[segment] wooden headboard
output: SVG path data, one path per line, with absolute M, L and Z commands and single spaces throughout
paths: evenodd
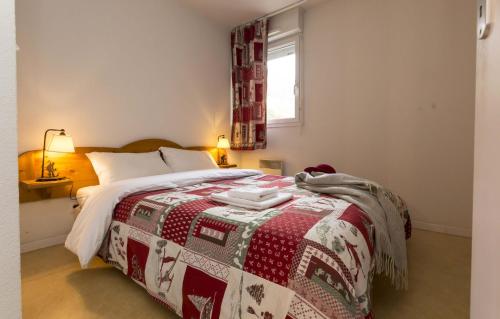
M 73 182 L 72 189 L 73 196 L 79 188 L 100 184 L 91 163 L 85 154 L 91 152 L 139 153 L 155 151 L 162 147 L 167 147 L 192 150 L 208 150 L 212 156 L 217 160 L 217 149 L 214 147 L 194 146 L 185 148 L 174 142 L 162 139 L 145 139 L 130 143 L 119 148 L 103 147 L 75 147 L 75 153 L 50 153 L 46 154 L 50 160 L 54 162 L 57 169 L 61 176 L 69 177 Z M 19 176 L 20 181 L 37 179 L 41 172 L 42 153 L 41 149 L 20 154 L 18 158 Z M 50 192 L 41 192 L 34 190 L 29 190 L 23 187 L 19 187 L 19 194 L 20 202 L 28 202 L 51 198 L 68 197 L 71 189 L 71 184 L 63 187 L 55 187 L 50 189 Z

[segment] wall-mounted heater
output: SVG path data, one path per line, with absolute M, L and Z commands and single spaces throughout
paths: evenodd
M 265 174 L 278 175 L 283 175 L 284 167 L 284 162 L 281 160 L 277 160 L 261 159 L 259 162 L 259 167 Z

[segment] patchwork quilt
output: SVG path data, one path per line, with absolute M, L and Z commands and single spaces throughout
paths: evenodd
M 374 229 L 367 214 L 348 202 L 326 195 L 317 194 L 295 187 L 293 178 L 269 175 L 258 175 L 237 179 L 233 179 L 133 194 L 121 200 L 115 208 L 111 226 L 99 254 L 107 263 L 114 266 L 147 290 L 152 297 L 184 318 L 216 319 L 221 318 L 300 319 L 313 318 L 372 318 L 370 292 L 374 269 Z M 261 211 L 248 210 L 215 202 L 210 199 L 209 194 L 247 185 L 255 185 L 259 187 L 279 187 L 281 192 L 293 192 L 293 199 L 276 207 Z M 399 205 L 403 225 L 410 224 L 406 206 Z

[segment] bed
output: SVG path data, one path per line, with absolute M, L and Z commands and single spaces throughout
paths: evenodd
M 369 214 L 354 205 L 333 196 L 315 193 L 297 187 L 292 177 L 265 175 L 256 170 L 236 169 L 207 169 L 128 179 L 80 191 L 81 211 L 66 242 L 66 247 L 78 255 L 82 267 L 86 267 L 95 255 L 117 268 L 146 290 L 154 299 L 184 318 L 261 318 L 266 319 L 295 318 L 372 318 L 371 285 L 375 270 L 375 229 Z M 250 185 L 263 188 L 278 187 L 280 191 L 294 194 L 292 199 L 278 206 L 260 211 L 245 209 L 216 202 L 210 198 L 210 194 Z M 406 228 L 407 238 L 410 233 L 410 221 L 406 205 L 399 197 L 394 196 L 395 205 L 398 209 L 401 227 Z

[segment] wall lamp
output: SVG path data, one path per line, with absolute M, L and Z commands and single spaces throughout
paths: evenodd
M 224 153 L 223 155 L 220 155 L 219 150 L 222 149 L 228 149 L 230 148 L 230 144 L 228 139 L 224 136 L 226 135 L 221 135 L 219 136 L 218 137 L 217 149 L 218 153 L 218 164 L 225 165 L 227 164 L 227 154 Z

